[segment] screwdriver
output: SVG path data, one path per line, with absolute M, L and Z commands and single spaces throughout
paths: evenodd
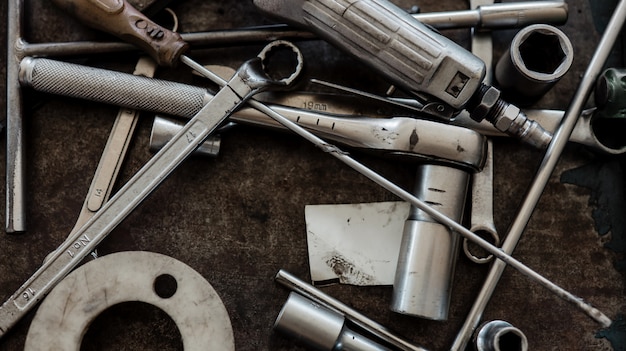
M 175 66 L 183 54 L 190 47 L 179 34 L 157 24 L 136 9 L 125 0 L 50 0 L 58 7 L 75 17 L 84 24 L 93 28 L 109 33 L 142 49 L 154 59 L 159 65 L 168 67 Z

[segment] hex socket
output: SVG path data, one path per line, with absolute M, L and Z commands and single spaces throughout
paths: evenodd
M 528 351 L 528 342 L 526 336 L 517 328 L 505 321 L 499 320 L 494 320 L 483 325 L 478 331 L 474 340 L 476 351 Z
M 421 210 L 411 206 L 411 211 L 404 227 L 394 282 L 390 309 L 395 312 L 435 320 L 447 320 L 454 273 L 459 249 L 460 235 L 434 220 Z M 416 187 L 414 193 L 417 197 L 435 207 L 453 220 L 458 221 L 462 219 L 471 174 L 465 171 L 441 165 L 418 165 Z
M 573 61 L 573 47 L 568 37 L 561 31 L 553 26 L 542 24 L 527 26 L 519 31 L 513 39 L 509 48 L 498 61 L 495 68 L 495 78 L 503 92 L 511 99 L 529 103 L 541 97 L 555 85 L 569 70 Z
M 291 291 L 288 298 L 275 322 L 274 329 L 295 339 L 301 343 L 313 349 L 321 351 L 389 351 L 391 350 L 349 329 L 345 324 L 345 317 L 339 313 Z

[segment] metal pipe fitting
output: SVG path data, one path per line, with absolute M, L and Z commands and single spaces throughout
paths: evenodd
M 562 24 L 566 22 L 568 15 L 568 7 L 566 3 L 562 1 L 526 1 L 524 2 L 506 3 L 484 4 L 470 10 L 436 12 L 414 15 L 412 16 L 423 23 L 432 25 L 438 29 L 446 29 L 472 27 L 478 29 L 489 29 L 516 28 L 535 23 L 547 23 Z
M 325 307 L 338 312 L 348 319 L 351 323 L 391 345 L 397 350 L 406 351 L 427 351 L 426 349 L 416 345 L 414 345 L 390 332 L 386 327 L 374 321 L 338 300 L 328 295 L 317 288 L 303 281 L 295 276 L 284 270 L 280 270 L 275 277 L 276 282 L 316 302 Z
M 172 119 L 159 116 L 155 116 L 151 132 L 149 146 L 150 151 L 157 152 L 167 144 L 176 134 L 180 130 L 184 127 L 184 124 Z M 212 157 L 216 157 L 219 153 L 221 142 L 221 138 L 215 135 L 211 135 L 194 151 L 194 155 L 198 155 Z
M 535 24 L 522 29 L 514 37 L 509 48 L 496 64 L 495 71 L 495 77 L 503 91 L 514 97 L 521 97 L 521 102 L 529 102 L 540 97 L 553 87 L 569 70 L 573 61 L 573 47 L 568 37 L 560 30 L 552 26 L 544 24 Z
M 415 207 L 411 207 L 408 219 L 405 223 L 393 288 L 391 310 L 403 314 L 412 315 L 434 320 L 447 320 L 451 289 L 460 240 L 460 236 Z M 471 175 L 465 171 L 441 165 L 424 164 L 418 166 L 416 188 L 414 194 L 419 198 L 435 207 L 455 221 L 460 221 L 463 215 Z
M 296 293 L 291 292 L 286 303 L 281 310 L 274 325 L 274 329 L 291 337 L 315 350 L 326 351 L 338 351 L 342 350 L 357 351 L 385 351 L 391 350 L 349 329 L 345 324 L 345 317 L 339 313 L 329 309 Z
M 522 332 L 522 331 L 505 321 L 499 320 L 495 320 L 485 324 L 485 325 L 480 328 L 474 340 L 476 351 L 528 351 L 528 342 L 526 337 Z

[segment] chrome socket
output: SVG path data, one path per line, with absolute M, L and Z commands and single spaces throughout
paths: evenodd
M 338 351 L 342 350 L 359 351 L 389 351 L 391 350 L 357 333 L 346 327 L 344 316 L 296 293 L 291 292 L 287 301 L 280 312 L 274 325 L 274 329 L 293 338 L 315 350 L 326 351 Z
M 509 49 L 499 60 L 495 68 L 495 78 L 503 92 L 512 97 L 521 97 L 520 102 L 530 103 L 544 95 L 548 91 L 567 73 L 573 62 L 573 47 L 568 37 L 560 30 L 552 26 L 544 24 L 536 24 L 524 28 L 517 33 L 513 39 Z
M 447 320 L 450 302 L 450 295 L 456 262 L 459 250 L 460 236 L 435 220 L 419 209 L 412 207 L 404 228 L 392 294 L 391 310 L 395 312 L 435 320 Z M 416 188 L 414 194 L 452 219 L 458 222 L 462 219 L 471 176 L 468 172 L 447 166 L 426 164 L 418 166 Z

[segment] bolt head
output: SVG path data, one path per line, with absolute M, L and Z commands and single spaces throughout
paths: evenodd
M 488 115 L 491 110 L 497 103 L 500 98 L 500 91 L 493 87 L 489 87 L 482 97 L 478 104 L 470 114 L 472 119 L 479 122 L 485 119 Z
M 495 127 L 501 131 L 508 131 L 520 114 L 521 110 L 517 106 L 509 104 L 503 111 L 502 114 L 496 117 Z

